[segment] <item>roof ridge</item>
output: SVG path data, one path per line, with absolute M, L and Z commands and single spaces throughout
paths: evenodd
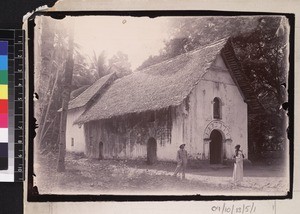
M 203 50 L 207 48 L 218 44 L 225 41 L 229 41 L 227 40 L 231 37 L 229 36 L 223 38 L 213 42 L 199 47 L 187 52 L 180 54 L 168 59 L 166 59 L 162 61 L 151 65 L 139 71 L 138 72 L 145 72 L 147 70 L 163 63 L 164 63 L 177 59 L 177 58 L 185 56 L 189 54 L 192 54 L 199 51 Z M 132 74 L 136 73 L 138 73 L 136 72 L 135 72 Z
M 96 85 L 98 85 L 100 81 L 104 79 L 105 78 L 106 78 L 110 79 L 110 75 L 111 77 L 114 73 L 115 75 L 115 72 L 111 72 L 113 73 L 110 73 L 102 77 L 97 80 L 91 85 L 84 90 L 81 94 L 74 98 L 75 99 L 70 100 L 69 104 L 70 106 L 70 102 L 75 103 L 78 101 L 76 100 L 80 100 L 80 99 L 86 91 L 95 86 Z M 98 91 L 90 98 L 90 99 L 94 99 L 93 98 Z M 80 106 L 74 107 L 76 108 L 84 106 L 84 105 Z M 100 87 L 99 91 L 101 89 Z M 73 109 L 72 107 L 71 109 Z

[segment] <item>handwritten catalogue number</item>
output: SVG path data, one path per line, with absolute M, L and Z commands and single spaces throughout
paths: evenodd
M 213 206 L 212 205 L 211 210 L 213 213 L 224 214 L 254 214 L 256 210 L 256 207 L 253 201 L 251 204 L 242 204 L 238 205 L 234 204 L 223 203 L 223 205 L 219 206 Z

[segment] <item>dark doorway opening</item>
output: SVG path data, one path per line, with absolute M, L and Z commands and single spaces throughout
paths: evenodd
M 154 138 L 150 138 L 148 141 L 147 146 L 147 163 L 151 165 L 152 164 L 154 164 L 157 160 L 157 143 L 155 139 Z
M 217 130 L 213 130 L 210 135 L 211 142 L 210 143 L 210 164 L 218 164 L 222 163 L 222 134 Z
M 104 153 L 103 148 L 103 142 L 100 142 L 99 145 L 99 154 L 98 159 L 100 160 L 104 159 L 103 151 Z

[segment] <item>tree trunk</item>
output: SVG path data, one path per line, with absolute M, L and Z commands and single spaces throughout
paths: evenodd
M 45 147 L 45 145 L 44 141 L 43 141 L 47 131 L 45 133 L 45 130 L 48 118 L 49 113 L 53 98 L 55 88 L 57 85 L 58 76 L 59 72 L 59 70 L 57 67 L 55 79 L 53 84 L 52 87 L 50 98 L 48 99 L 48 103 L 45 105 L 47 106 L 45 115 L 44 116 L 43 120 L 41 120 L 40 132 L 39 137 L 40 146 L 43 148 Z M 53 71 L 53 67 L 52 65 L 52 69 Z M 49 127 L 51 125 L 50 123 Z
M 38 28 L 36 34 L 37 40 L 39 45 L 37 46 L 36 51 L 37 55 L 41 60 L 36 63 L 35 74 L 36 78 L 35 83 L 35 87 L 37 91 L 35 91 L 39 96 L 39 101 L 35 103 L 36 107 L 35 108 L 35 116 L 38 122 L 38 126 L 36 139 L 38 139 L 39 145 L 38 143 L 39 148 L 43 147 L 42 144 L 41 137 L 45 119 L 46 106 L 48 105 L 48 97 L 47 93 L 49 89 L 50 85 L 52 81 L 52 72 L 47 72 L 53 70 L 51 67 L 51 61 L 45 59 L 49 59 L 51 55 L 49 54 L 51 53 L 50 49 L 53 49 L 54 37 L 54 29 L 52 24 L 50 29 L 44 26 L 49 26 L 48 18 L 43 17 L 39 17 L 36 21 L 40 23 L 36 24 L 42 27 Z
M 73 72 L 74 63 L 73 54 L 74 44 L 73 46 L 74 40 L 73 29 L 73 25 L 71 25 L 69 31 L 69 42 L 68 55 L 66 63 L 64 77 L 62 82 L 63 82 L 62 103 L 62 108 L 60 121 L 59 146 L 59 153 L 57 169 L 58 172 L 62 172 L 65 171 L 65 165 L 66 143 L 66 129 L 67 117 L 68 105 L 70 98 L 71 89 Z

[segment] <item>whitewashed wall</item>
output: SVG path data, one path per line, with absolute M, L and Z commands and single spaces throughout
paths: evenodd
M 66 150 L 69 152 L 75 152 L 79 153 L 84 152 L 85 154 L 85 144 L 84 129 L 83 124 L 80 128 L 78 125 L 75 125 L 73 124 L 76 119 L 83 113 L 84 109 L 83 107 L 80 108 L 72 109 L 68 111 L 67 120 L 66 139 Z M 73 137 L 74 141 L 74 145 L 72 147 L 71 143 Z
M 155 138 L 157 146 L 157 159 L 162 160 L 166 151 L 165 148 L 169 148 L 171 137 L 170 139 L 171 125 L 170 112 L 167 108 L 166 110 L 157 111 L 156 114 L 157 119 L 151 123 L 146 120 L 151 113 L 144 112 L 138 115 L 125 116 L 109 120 L 99 121 L 93 121 L 86 123 L 84 128 L 85 130 L 87 146 L 87 156 L 94 158 L 99 158 L 99 143 L 103 142 L 103 154 L 104 158 L 127 159 L 137 159 L 141 158 L 145 159 L 147 156 L 147 145 L 149 138 Z M 172 153 L 172 158 L 168 158 L 168 160 L 175 160 L 176 153 Z
M 185 143 L 188 153 L 195 158 L 202 159 L 207 159 L 207 148 L 210 144 L 206 144 L 206 152 L 204 152 L 204 133 L 206 128 L 213 120 L 213 99 L 218 96 L 222 102 L 222 117 L 220 122 L 230 129 L 227 131 L 230 135 L 232 142 L 228 141 L 222 145 L 227 158 L 231 157 L 234 151 L 234 147 L 236 144 L 240 144 L 247 158 L 247 153 L 248 149 L 247 142 L 247 105 L 244 101 L 237 87 L 234 83 L 232 79 L 220 57 L 218 57 L 216 62 L 208 72 L 204 76 L 189 96 L 189 112 L 185 112 L 185 102 L 173 113 L 178 116 L 173 120 L 172 131 L 172 141 L 170 150 L 173 152 L 177 150 L 180 144 Z

